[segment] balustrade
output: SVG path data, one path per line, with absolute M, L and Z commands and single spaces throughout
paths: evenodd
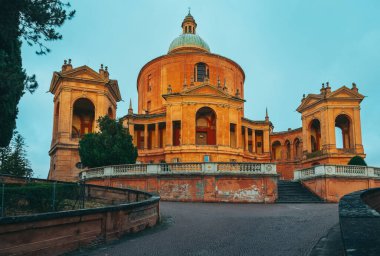
M 89 169 L 80 173 L 80 178 L 85 179 L 101 177 L 122 176 L 141 174 L 172 174 L 181 173 L 181 174 L 188 173 L 237 173 L 260 174 L 276 174 L 276 164 L 260 163 L 211 163 L 203 162 L 201 163 L 174 163 L 152 164 L 133 164 L 127 165 L 109 166 Z
M 380 168 L 368 167 L 364 166 L 342 165 L 319 165 L 312 167 L 303 169 L 295 171 L 294 176 L 296 180 L 300 180 L 314 177 L 327 176 L 352 177 L 365 177 L 380 178 Z

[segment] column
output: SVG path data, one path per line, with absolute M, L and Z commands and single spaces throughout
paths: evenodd
M 263 153 L 269 153 L 269 130 L 267 129 L 268 130 L 264 130 L 263 133 Z
M 136 147 L 137 145 L 137 141 L 135 135 L 134 126 L 133 122 L 129 119 L 127 119 L 127 124 L 126 124 L 128 131 L 129 129 L 129 133 L 132 137 L 133 143 Z
M 309 128 L 307 124 L 307 121 L 305 117 L 302 117 L 302 156 L 304 151 L 305 152 L 311 153 L 311 148 L 309 140 Z
M 290 142 L 290 158 L 291 160 L 295 159 L 294 150 L 295 152 L 295 146 L 294 148 L 295 144 L 294 146 L 294 139 L 293 142 Z
M 256 153 L 256 142 L 255 131 L 256 130 L 252 129 L 252 153 Z
M 144 149 L 147 149 L 148 147 L 148 125 L 146 124 L 144 124 Z
M 159 148 L 159 123 L 156 123 L 155 126 L 155 146 L 153 147 L 158 148 Z
M 245 141 L 244 146 L 244 150 L 247 151 L 248 151 L 248 130 L 247 126 L 244 126 L 244 143 Z

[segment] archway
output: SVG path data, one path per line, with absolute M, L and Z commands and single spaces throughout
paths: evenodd
M 272 159 L 277 160 L 281 160 L 281 143 L 279 141 L 275 141 L 272 145 Z
M 296 138 L 293 143 L 294 147 L 294 158 L 298 160 L 299 159 L 301 159 L 302 150 L 301 147 L 301 143 L 299 138 Z
M 85 134 L 94 132 L 93 131 L 93 126 L 95 115 L 95 108 L 93 103 L 89 100 L 85 98 L 80 98 L 74 102 L 73 108 L 72 127 L 72 138 L 77 138 L 82 136 Z
M 320 121 L 317 119 L 313 119 L 310 124 L 310 138 L 311 148 L 311 152 L 313 152 L 321 150 L 321 146 L 320 142 L 321 138 L 321 130 Z
M 197 111 L 196 116 L 196 144 L 199 145 L 216 145 L 216 115 L 214 110 L 208 107 L 202 107 Z
M 351 127 L 350 120 L 348 116 L 343 114 L 341 114 L 336 117 L 335 122 L 335 129 L 336 135 L 335 133 L 336 141 L 336 147 L 338 148 L 342 148 L 347 149 L 351 147 L 350 131 Z

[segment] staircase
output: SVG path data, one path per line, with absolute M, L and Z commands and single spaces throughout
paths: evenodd
M 317 196 L 315 195 L 301 184 L 302 183 L 291 181 L 279 180 L 278 183 L 278 199 L 275 201 L 278 203 L 323 203 L 324 201 Z

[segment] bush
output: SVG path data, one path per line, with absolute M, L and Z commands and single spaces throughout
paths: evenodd
M 367 166 L 367 165 L 364 159 L 360 156 L 354 156 L 353 159 L 352 157 L 348 163 L 348 165 L 366 166 Z
M 129 133 L 128 129 L 124 128 L 121 120 L 117 121 L 112 119 L 107 116 L 105 116 L 98 119 L 98 121 L 100 132 L 87 134 L 79 141 L 79 154 L 82 162 L 85 167 L 93 168 L 95 167 L 111 165 L 134 164 L 136 161 L 138 154 L 137 148 L 132 144 L 132 137 Z

